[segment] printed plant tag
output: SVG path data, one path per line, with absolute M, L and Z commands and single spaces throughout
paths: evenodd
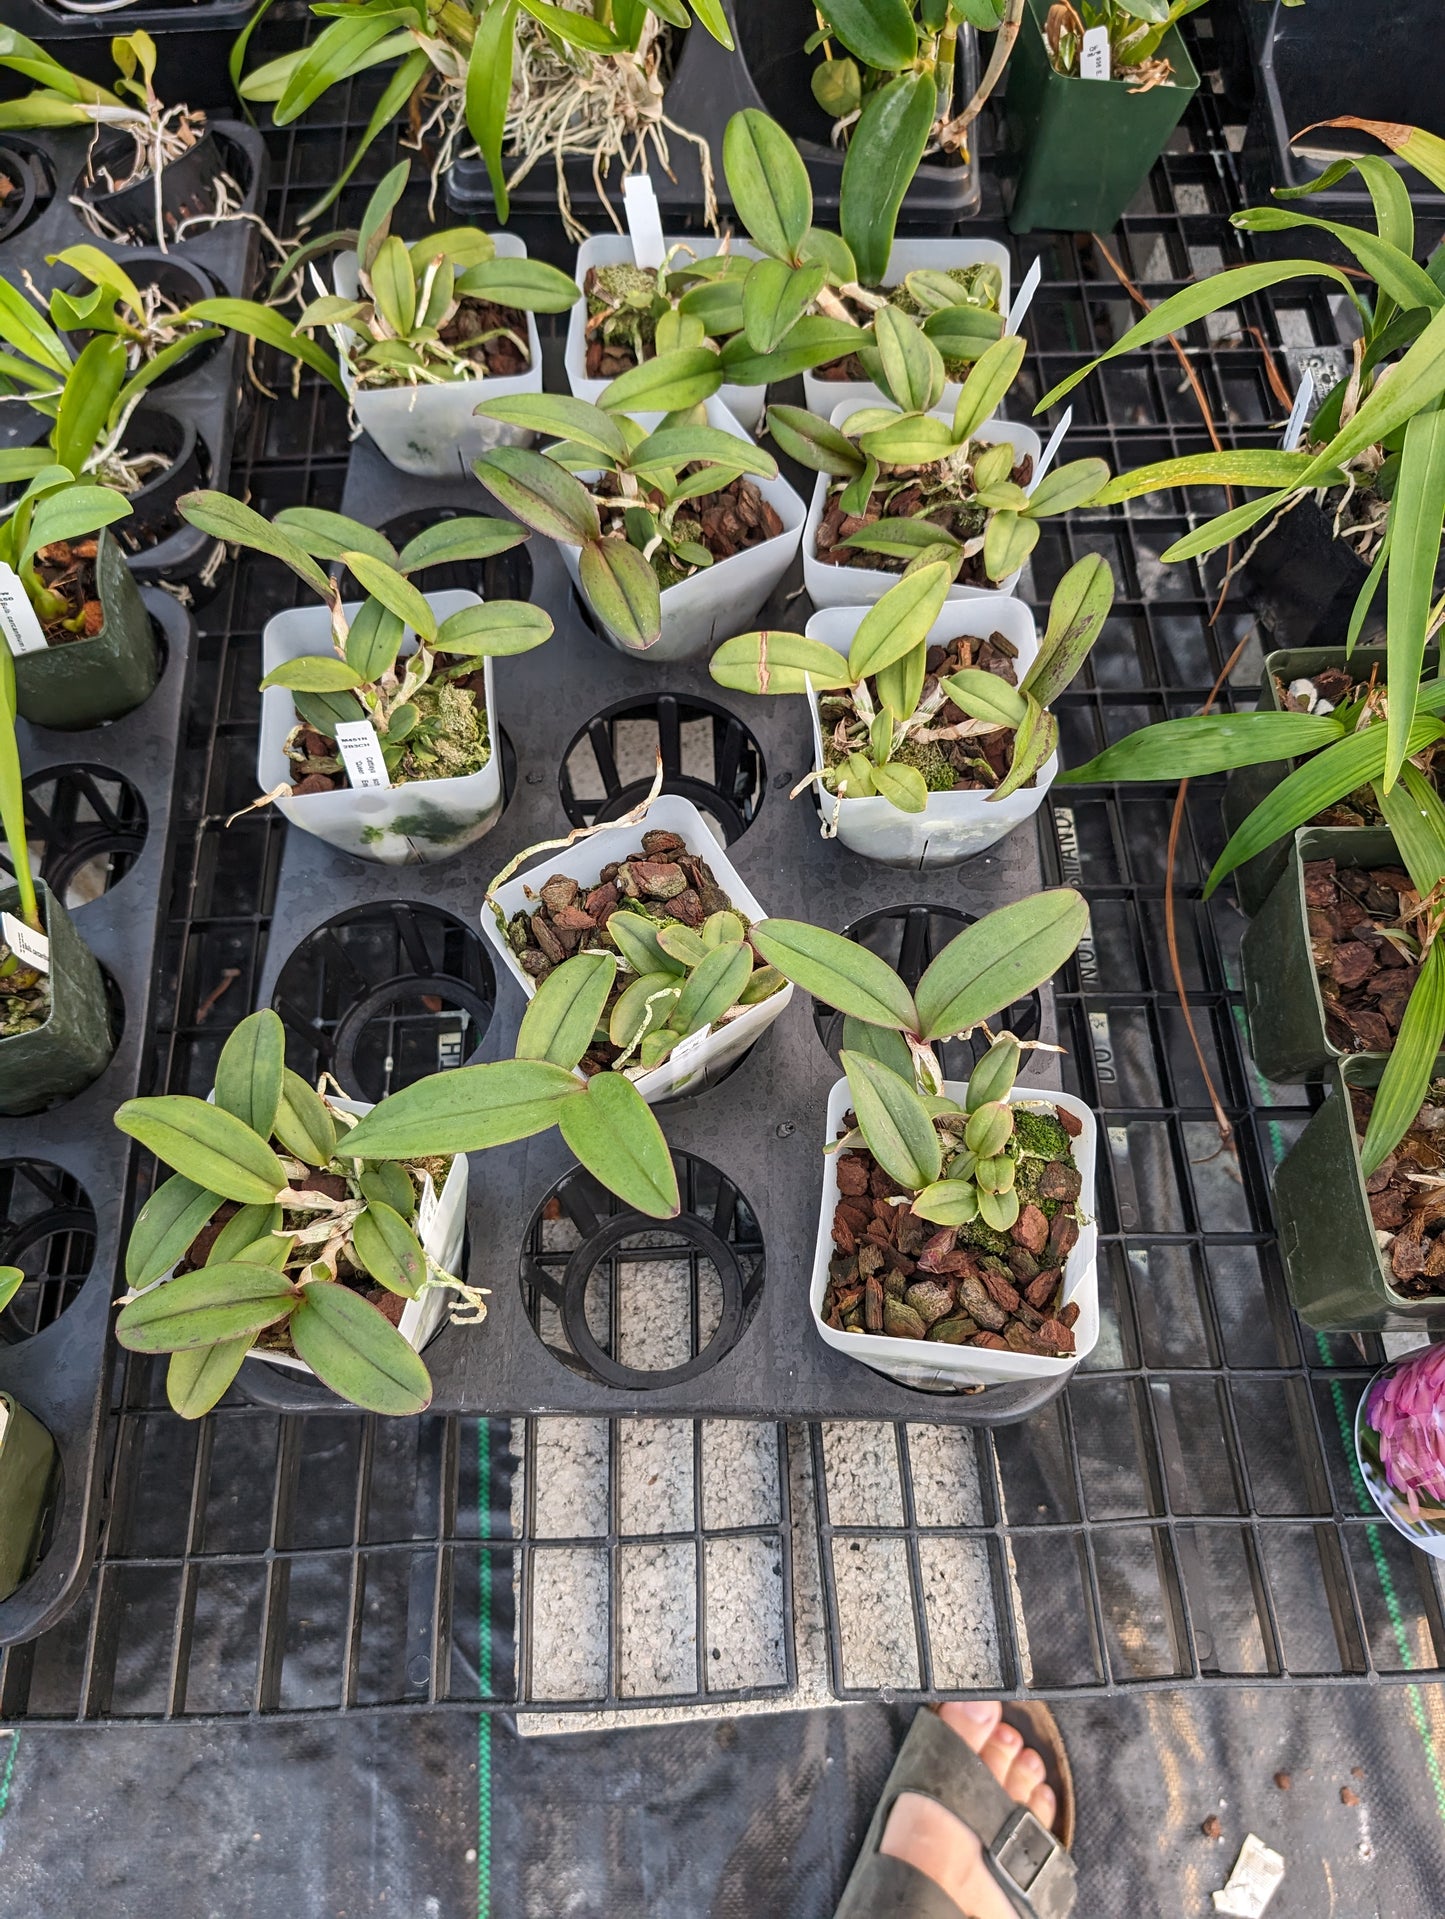
M 712 1026 L 708 1025 L 678 1042 L 669 1055 L 666 1063 L 673 1069 L 675 1084 L 694 1073 L 700 1064 L 708 1042 L 712 1034 Z
M 430 1231 L 438 1213 L 440 1202 L 431 1173 L 424 1174 L 423 1185 L 417 1208 L 415 1229 L 418 1239 L 424 1239 Z
M 1108 30 L 1103 26 L 1088 28 L 1084 33 L 1080 55 L 1080 76 L 1085 79 L 1107 81 L 1111 76 L 1111 60 Z
M 1028 489 L 1031 494 L 1049 470 L 1072 423 L 1072 405 L 1065 410 L 1043 450 Z
M 1004 329 L 1005 334 L 1011 336 L 1019 332 L 1024 318 L 1042 279 L 1042 258 L 1036 255 L 1015 295 L 1007 316 Z
M 38 933 L 9 911 L 0 915 L 0 930 L 6 943 L 18 959 L 38 972 L 49 973 L 50 967 L 48 938 L 44 934 Z
M 641 268 L 658 268 L 664 263 L 665 251 L 659 207 L 650 177 L 644 173 L 624 176 L 624 208 L 633 249 L 634 263 Z
M 375 730 L 370 721 L 347 721 L 337 723 L 335 732 L 336 742 L 344 763 L 353 790 L 388 789 L 391 783 Z
M 15 656 L 46 649 L 47 643 L 43 629 L 18 576 L 9 565 L 0 562 L 0 619 L 11 653 Z

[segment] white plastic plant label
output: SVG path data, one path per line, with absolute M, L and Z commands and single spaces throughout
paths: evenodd
M 702 1063 L 713 1029 L 710 1023 L 679 1041 L 668 1056 L 668 1064 L 673 1070 L 675 1084 L 691 1076 Z
M 664 263 L 665 251 L 660 212 L 653 185 L 647 173 L 626 175 L 623 180 L 624 209 L 632 244 L 635 265 L 644 268 L 658 268 Z
M 1072 423 L 1072 409 L 1070 405 L 1061 417 L 1040 457 L 1028 490 L 1031 494 L 1049 470 Z
M 1103 25 L 1086 29 L 1083 37 L 1080 54 L 1080 75 L 1083 79 L 1108 81 L 1111 76 L 1111 61 L 1108 31 Z
M 10 912 L 4 912 L 0 917 L 0 932 L 13 954 L 24 964 L 39 972 L 49 973 L 50 966 L 48 937 L 32 929 Z
M 47 648 L 47 643 L 43 629 L 18 576 L 9 565 L 0 562 L 0 618 L 11 653 L 18 656 Z
M 1282 450 L 1289 452 L 1297 450 L 1303 437 L 1311 404 L 1315 394 L 1315 381 L 1313 371 L 1305 367 L 1293 403 L 1282 441 Z
M 1004 329 L 1005 336 L 1017 334 L 1042 279 L 1042 258 L 1036 255 L 1016 293 L 1008 312 Z
M 370 721 L 350 721 L 337 723 L 335 737 L 353 790 L 388 789 L 391 784 L 376 732 Z
M 424 1175 L 422 1190 L 418 1202 L 415 1224 L 417 1238 L 424 1240 L 432 1228 L 438 1212 L 440 1201 L 432 1176 L 429 1172 Z

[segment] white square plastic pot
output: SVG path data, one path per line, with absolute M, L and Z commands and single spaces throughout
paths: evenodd
M 459 1279 L 465 1229 L 468 1165 L 466 1154 L 458 1153 L 454 1157 L 427 1229 L 418 1235 L 427 1254 L 444 1271 Z M 418 1298 L 405 1300 L 397 1331 L 418 1354 L 441 1327 L 450 1306 L 459 1296 L 444 1287 L 425 1289 Z M 251 1349 L 244 1362 L 273 1365 L 314 1377 L 313 1368 L 293 1354 Z M 340 1111 L 361 1118 L 373 1109 L 372 1104 L 333 1096 L 328 1102 Z
M 661 595 L 662 637 L 641 655 L 612 638 L 599 620 L 597 633 L 620 652 L 655 663 L 672 663 L 711 653 L 717 644 L 747 630 L 791 563 L 803 534 L 806 511 L 803 501 L 782 476 L 753 482 L 781 519 L 783 532 L 755 547 L 715 564 L 664 590 Z M 744 440 L 750 436 L 717 397 L 706 401 L 707 423 Z M 580 578 L 580 548 L 566 543 L 559 548 L 570 577 L 585 601 Z
M 911 271 L 926 269 L 945 271 L 981 264 L 995 265 L 1003 275 L 999 312 L 1006 318 L 1010 304 L 1011 266 L 1008 250 L 998 242 L 971 238 L 896 239 L 890 254 L 882 286 L 889 289 L 898 286 Z M 808 410 L 826 417 L 834 406 L 845 402 L 854 407 L 887 403 L 882 391 L 871 381 L 828 381 L 819 378 L 816 372 L 804 372 L 805 404 Z M 956 405 L 961 383 L 949 381 L 941 402 L 951 412 Z
M 484 664 L 484 693 L 492 753 L 483 769 L 468 776 L 409 782 L 381 790 L 344 789 L 305 795 L 286 794 L 275 801 L 288 822 L 361 859 L 392 865 L 433 862 L 451 858 L 490 830 L 502 810 L 500 747 L 492 659 Z M 329 613 L 323 606 L 285 610 L 269 619 L 263 633 L 263 665 L 266 675 L 283 662 L 306 655 L 333 656 Z M 257 775 L 263 792 L 272 792 L 290 779 L 283 743 L 297 720 L 291 692 L 280 686 L 263 691 Z M 451 589 L 424 596 L 439 622 L 464 607 L 481 603 L 478 595 L 462 589 Z M 348 618 L 354 616 L 360 603 L 348 602 L 343 609 Z
M 571 311 L 565 349 L 565 368 L 572 395 L 596 405 L 611 381 L 586 375 L 586 318 L 585 276 L 591 268 L 634 263 L 631 235 L 606 234 L 589 237 L 579 248 L 573 277 L 585 293 Z M 750 436 L 756 432 L 762 415 L 766 392 L 764 385 L 747 387 L 726 383 L 719 390 L 719 398 Z M 679 245 L 687 247 L 696 258 L 711 257 L 721 251 L 722 241 L 713 235 L 664 235 L 664 246 L 668 251 Z M 748 242 L 731 239 L 728 251 L 750 260 L 762 257 Z
M 849 850 L 882 863 L 912 869 L 948 866 L 986 850 L 1038 812 L 1058 770 L 1056 753 L 1038 771 L 1033 784 L 994 802 L 984 791 L 932 793 L 922 814 L 905 813 L 880 796 L 839 799 L 820 787 L 818 797 L 827 821 L 836 820 L 836 838 Z M 1016 598 L 995 593 L 948 605 L 926 635 L 927 646 L 942 645 L 962 636 L 986 638 L 998 630 L 1017 648 L 1020 681 L 1037 656 L 1039 639 L 1031 612 Z M 868 609 L 830 608 L 812 615 L 805 632 L 845 657 Z M 816 770 L 823 769 L 823 744 L 817 695 L 809 691 Z
M 571 877 L 587 890 L 599 883 L 602 868 L 637 850 L 644 832 L 662 829 L 682 837 L 688 851 L 704 859 L 735 909 L 754 925 L 768 915 L 744 882 L 697 807 L 683 797 L 663 793 L 653 802 L 644 819 L 634 824 L 610 828 L 574 843 L 507 880 L 482 907 L 481 928 L 506 968 L 530 1000 L 537 984 L 522 968 L 505 935 L 505 925 L 518 911 L 536 911 L 542 885 L 555 874 Z M 675 1056 L 647 1072 L 630 1076 L 648 1104 L 706 1086 L 740 1058 L 789 1004 L 793 990 L 790 982 L 768 999 L 684 1042 L 685 1052 L 681 1060 Z M 492 904 L 499 906 L 503 923 L 499 925 Z
M 835 1349 L 906 1385 L 925 1390 L 950 1390 L 1035 1379 L 1067 1378 L 1096 1345 L 1100 1329 L 1097 1274 L 1097 1223 L 1094 1217 L 1097 1125 L 1090 1108 L 1068 1094 L 1015 1086 L 1009 1101 L 1024 1106 L 1059 1106 L 1080 1120 L 1083 1130 L 1071 1145 L 1083 1185 L 1077 1205 L 1081 1234 L 1064 1267 L 1063 1304 L 1076 1303 L 1081 1311 L 1074 1327 L 1075 1353 L 1062 1358 L 834 1330 L 822 1318 L 833 1246 L 831 1231 L 838 1200 L 837 1154 L 825 1153 L 820 1221 L 809 1300 L 818 1336 Z M 834 1085 L 827 1106 L 825 1144 L 833 1143 L 852 1101 L 846 1077 Z M 945 1094 L 962 1104 L 966 1094 L 966 1081 L 944 1083 Z
M 804 584 L 815 608 L 865 607 L 878 601 L 900 576 L 879 568 L 831 565 L 818 560 L 815 542 L 832 480 L 826 474 L 818 474 L 803 533 Z M 972 438 L 983 445 L 1007 442 L 1015 449 L 1016 461 L 1027 455 L 1033 458 L 1036 476 L 1042 445 L 1038 435 L 1031 428 L 996 418 L 983 424 Z M 1020 578 L 1021 568 L 988 588 L 956 583 L 949 589 L 949 601 L 1014 594 Z M 860 408 L 851 402 L 834 407 L 830 424 L 842 428 Z M 931 415 L 951 425 L 954 410 L 939 408 Z
M 526 313 L 530 365 L 522 375 L 469 378 L 444 383 L 357 390 L 348 364 L 347 345 L 355 336 L 344 326 L 330 329 L 338 347 L 342 377 L 359 423 L 390 463 L 410 474 L 433 477 L 470 476 L 472 461 L 498 444 L 530 444 L 534 436 L 524 429 L 477 417 L 474 409 L 484 401 L 520 393 L 541 392 L 544 384 L 541 349 L 534 314 Z M 334 268 L 334 289 L 345 298 L 356 298 L 358 261 L 354 251 L 338 254 Z M 498 258 L 526 258 L 525 243 L 511 233 L 492 234 Z

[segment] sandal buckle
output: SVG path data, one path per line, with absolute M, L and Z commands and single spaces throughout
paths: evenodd
M 1041 1919 L 1063 1919 L 1072 1909 L 1075 1886 L 1075 1863 L 1056 1838 L 1026 1807 L 1017 1807 L 989 1849 L 989 1863 L 1007 1892 L 1027 1902 L 1027 1910 Z

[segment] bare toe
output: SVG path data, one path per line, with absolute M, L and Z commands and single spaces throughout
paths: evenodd
M 1043 1761 L 1035 1750 L 1026 1747 L 1016 1756 L 1003 1782 L 1006 1791 L 1018 1802 L 1027 1804 L 1033 1791 L 1045 1778 L 1046 1769 Z
M 1022 1735 L 1014 1728 L 1006 1723 L 999 1723 L 980 1751 L 980 1755 L 1000 1784 L 1005 1784 L 1011 1767 L 1023 1747 Z
M 1001 1701 L 982 1701 L 950 1702 L 940 1707 L 940 1717 L 975 1753 L 979 1753 L 1000 1723 L 1002 1714 Z
M 1052 1831 L 1057 1810 L 1056 1798 L 1053 1789 L 1045 1783 L 1036 1787 L 1030 1795 L 1027 1803 L 1031 1812 L 1047 1830 Z

